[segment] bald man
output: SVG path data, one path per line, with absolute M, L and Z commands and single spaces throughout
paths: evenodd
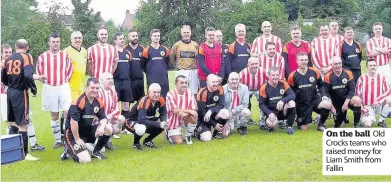
M 228 122 L 231 128 L 231 133 L 236 128 L 240 135 L 247 135 L 247 123 L 251 116 L 251 112 L 248 108 L 249 102 L 249 94 L 248 87 L 245 85 L 240 83 L 240 78 L 238 73 L 232 71 L 228 78 L 228 84 L 224 85 L 223 88 L 224 92 L 225 102 L 224 107 L 229 111 L 231 116 Z
M 327 73 L 324 79 L 326 96 L 331 99 L 336 115 L 334 127 L 342 127 L 342 122 L 346 119 L 347 111 L 349 108 L 353 111 L 354 117 L 354 127 L 356 127 L 360 120 L 361 114 L 361 99 L 357 96 L 355 96 L 355 85 L 354 76 L 352 72 L 348 70 L 342 68 L 342 61 L 340 57 L 333 57 L 331 60 L 332 71 Z
M 133 145 L 134 149 L 138 151 L 142 151 L 143 149 L 140 144 L 140 141 L 144 133 L 149 133 L 149 136 L 144 139 L 143 143 L 145 146 L 153 149 L 158 147 L 154 144 L 153 139 L 161 133 L 167 128 L 167 111 L 165 103 L 165 99 L 161 95 L 161 89 L 160 85 L 156 83 L 152 83 L 149 87 L 148 91 L 148 95 L 144 97 L 133 106 L 131 110 L 128 118 L 126 118 L 125 127 L 127 130 L 135 134 L 134 139 Z M 143 130 L 143 127 L 138 126 L 144 124 L 145 132 L 137 130 Z M 159 113 L 159 117 L 155 117 L 157 113 Z
M 225 100 L 223 88 L 219 85 L 220 81 L 218 76 L 213 74 L 209 74 L 206 80 L 207 86 L 199 91 L 197 95 L 198 115 L 198 122 L 196 128 L 195 134 L 200 140 L 205 142 L 209 141 L 214 137 L 220 139 L 226 138 L 230 132 L 230 127 L 227 123 L 230 116 L 230 112 L 224 108 Z M 214 129 L 212 136 L 211 130 L 212 126 Z
M 11 55 L 3 62 L 1 72 L 1 81 L 4 85 L 8 87 L 7 92 L 8 113 L 7 116 L 8 122 L 14 122 L 18 128 L 19 133 L 22 137 L 25 160 L 37 161 L 39 159 L 35 157 L 28 153 L 28 137 L 27 132 L 29 121 L 28 112 L 29 114 L 29 99 L 28 90 L 30 90 L 34 96 L 37 94 L 37 88 L 34 81 L 33 60 L 32 56 L 26 52 L 29 48 L 28 42 L 24 39 L 20 39 L 15 42 L 16 53 Z
M 272 35 L 272 26 L 270 22 L 268 21 L 264 21 L 261 25 L 261 29 L 263 33 L 262 35 L 254 40 L 251 51 L 253 53 L 259 55 L 265 52 L 266 50 L 265 46 L 267 42 L 271 42 L 275 43 L 276 47 L 276 51 L 279 53 L 281 53 L 282 49 L 282 42 L 280 38 L 278 36 Z

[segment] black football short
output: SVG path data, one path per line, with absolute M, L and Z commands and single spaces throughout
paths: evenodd
M 132 102 L 136 102 L 140 100 L 141 98 L 145 96 L 144 87 L 144 81 L 143 79 L 139 79 L 137 80 L 132 80 L 131 83 L 132 83 L 131 85 L 132 95 L 133 97 Z
M 28 119 L 29 111 L 29 98 L 28 93 L 26 90 L 22 90 L 10 88 L 8 88 L 7 95 L 7 107 L 8 111 L 7 115 L 8 121 L 13 122 L 14 122 L 19 126 L 25 125 L 29 123 Z
M 79 162 L 79 159 L 77 155 L 78 154 L 86 150 L 87 150 L 87 148 L 83 148 L 79 146 L 76 142 L 75 138 L 73 136 L 71 129 L 67 129 L 65 133 L 65 143 L 67 150 L 67 154 L 69 154 L 75 162 Z M 84 133 L 79 133 L 79 137 L 86 143 L 95 143 L 96 138 L 95 135 L 97 129 L 99 125 L 93 125 L 90 131 L 82 132 Z
M 306 125 L 311 123 L 312 121 L 312 112 L 316 112 L 316 113 L 320 114 L 320 109 L 318 109 L 318 107 L 321 102 L 322 101 L 320 97 L 316 97 L 314 100 L 309 103 L 304 104 L 302 103 L 296 103 L 296 108 L 298 123 L 299 127 L 301 125 Z
M 216 117 L 217 113 L 213 113 L 210 118 L 210 121 L 208 122 L 199 121 L 202 119 L 203 121 L 204 115 L 199 115 L 199 119 L 196 126 L 195 133 L 196 137 L 200 138 L 200 135 L 205 132 L 210 131 L 211 131 L 212 125 L 210 123 L 214 122 L 213 121 L 219 124 L 224 125 L 226 124 L 227 120 L 223 120 L 221 119 L 217 120 Z
M 118 100 L 121 102 L 131 102 L 133 99 L 132 92 L 131 81 L 129 80 L 114 80 L 114 83 L 116 91 L 118 96 Z
M 284 116 L 283 110 L 279 111 L 276 109 L 274 110 L 272 110 L 272 111 L 279 121 L 280 120 L 286 120 L 287 118 L 287 116 Z M 267 119 L 269 116 L 266 116 Z

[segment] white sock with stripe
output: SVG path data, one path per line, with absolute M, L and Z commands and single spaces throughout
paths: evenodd
M 60 127 L 60 123 L 57 119 L 57 121 L 51 121 L 52 133 L 53 131 L 54 137 L 56 142 L 61 142 L 61 138 Z

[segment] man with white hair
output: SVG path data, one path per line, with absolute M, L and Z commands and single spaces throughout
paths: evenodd
M 183 75 L 188 78 L 188 82 L 190 90 L 195 94 L 198 92 L 198 85 L 197 64 L 196 58 L 199 45 L 194 41 L 191 40 L 191 27 L 188 25 L 183 25 L 181 28 L 181 33 L 182 39 L 174 44 L 171 50 L 170 55 L 170 64 L 177 70 L 175 75 Z
M 248 61 L 248 63 L 247 68 L 243 69 L 239 74 L 242 85 L 243 84 L 247 86 L 249 91 L 249 94 L 248 109 L 252 110 L 250 100 L 252 96 L 256 96 L 255 97 L 257 101 L 259 98 L 259 90 L 260 86 L 266 82 L 267 78 L 266 72 L 263 68 L 259 67 L 259 63 L 258 58 L 254 57 L 250 57 Z M 261 128 L 263 129 L 265 125 L 261 112 L 260 117 L 260 121 L 259 123 Z M 248 123 L 249 124 L 256 124 L 251 118 Z
M 144 97 L 133 106 L 131 110 L 128 118 L 126 118 L 125 127 L 130 132 L 134 133 L 134 139 L 133 146 L 135 150 L 141 151 L 143 150 L 140 144 L 140 141 L 144 133 L 149 133 L 149 136 L 144 139 L 143 144 L 148 147 L 153 149 L 158 147 L 154 144 L 153 139 L 155 138 L 167 128 L 167 111 L 166 107 L 165 100 L 160 94 L 161 93 L 161 89 L 160 85 L 156 83 L 152 83 L 148 89 L 148 95 Z M 155 117 L 157 113 L 159 113 L 159 117 Z
M 377 22 L 373 24 L 373 29 L 374 37 L 370 39 L 366 42 L 366 47 L 367 55 L 368 57 L 372 57 L 377 63 L 377 68 L 378 72 L 386 78 L 388 83 L 391 83 L 391 73 L 390 66 L 391 44 L 391 39 L 387 38 L 382 35 L 383 31 L 383 27 L 382 23 L 378 22 Z
M 235 32 L 236 40 L 230 45 L 228 49 L 229 55 L 229 60 L 226 64 L 229 73 L 233 72 L 237 72 L 238 73 L 246 67 L 250 56 L 251 45 L 250 44 L 246 42 L 246 26 L 243 24 L 237 24 L 235 27 Z
M 342 68 L 342 61 L 340 57 L 335 57 L 331 59 L 332 71 L 328 72 L 324 77 L 325 89 L 326 94 L 328 98 L 330 98 L 334 107 L 336 115 L 334 127 L 341 127 L 343 123 L 346 119 L 347 111 L 349 108 L 353 111 L 354 117 L 354 127 L 356 127 L 360 120 L 361 110 L 361 100 L 358 96 L 354 96 L 355 92 L 355 84 L 354 75 L 351 70 L 347 70 Z
M 105 72 L 101 74 L 100 79 L 100 88 L 97 96 L 103 100 L 106 117 L 109 123 L 111 123 L 113 130 L 113 134 L 117 134 L 121 131 L 121 127 L 124 125 L 125 119 L 120 113 L 118 101 L 117 91 L 113 88 L 114 83 L 113 81 L 113 77 L 111 73 Z M 113 146 L 111 141 L 108 141 L 105 146 L 106 148 L 110 149 L 114 149 L 114 146 Z
M 283 120 L 287 119 L 287 133 L 290 135 L 294 133 L 292 126 L 294 122 L 296 111 L 296 105 L 294 101 L 297 97 L 286 81 L 280 79 L 280 71 L 278 67 L 272 66 L 268 71 L 268 75 L 269 79 L 266 83 L 262 85 L 260 89 L 259 106 L 262 111 L 267 116 L 266 125 L 269 132 L 273 132 L 277 125 L 279 120 Z
M 236 128 L 240 135 L 247 135 L 247 123 L 251 116 L 251 112 L 248 108 L 249 100 L 249 94 L 248 87 L 245 85 L 240 83 L 240 78 L 238 73 L 232 71 L 228 78 L 228 84 L 223 86 L 225 101 L 225 105 L 224 103 L 225 108 L 229 111 L 231 116 L 228 122 L 231 128 L 231 133 Z
M 109 139 L 112 134 L 113 130 L 111 123 L 108 122 L 104 109 L 104 104 L 102 99 L 98 98 L 99 82 L 97 78 L 89 78 L 87 81 L 87 88 L 85 92 L 72 102 L 66 122 L 65 143 L 65 147 L 60 159 L 65 160 L 69 158 L 69 156 L 76 162 L 83 163 L 87 163 L 91 161 L 91 157 L 103 160 L 108 158 L 102 154 L 101 151 Z M 90 145 L 96 142 L 90 157 L 86 144 Z
M 182 138 L 181 129 L 186 127 L 185 140 L 188 145 L 193 144 L 192 139 L 198 118 L 197 107 L 197 103 L 193 94 L 188 88 L 188 83 L 187 78 L 183 75 L 178 75 L 175 80 L 176 88 L 168 92 L 166 99 L 166 104 L 168 115 L 168 127 L 166 131 L 166 137 L 171 143 L 176 144 L 182 144 Z
M 210 141 L 213 137 L 222 139 L 227 137 L 230 132 L 230 125 L 226 123 L 230 117 L 230 114 L 228 110 L 224 108 L 225 100 L 223 88 L 219 85 L 220 81 L 219 77 L 214 74 L 209 74 L 207 78 L 207 86 L 199 91 L 197 95 L 198 115 L 198 121 L 195 133 L 195 136 L 199 138 L 200 140 L 205 142 Z M 212 126 L 214 129 L 213 136 L 211 130 Z
M 278 36 L 272 35 L 272 26 L 270 22 L 268 21 L 264 21 L 261 25 L 261 29 L 263 33 L 261 36 L 255 39 L 252 45 L 251 53 L 258 55 L 259 55 L 265 52 L 265 45 L 267 42 L 271 42 L 275 43 L 276 47 L 276 51 L 279 53 L 281 53 L 282 49 L 282 42 L 280 38 Z
M 377 59 L 369 58 L 366 64 L 368 73 L 362 75 L 358 80 L 356 87 L 356 95 L 361 98 L 362 102 L 361 109 L 361 114 L 362 122 L 359 127 L 363 126 L 367 128 L 371 127 L 372 123 L 376 121 L 376 114 L 380 114 L 378 126 L 385 128 L 389 128 L 384 119 L 388 116 L 391 111 L 391 89 L 386 77 L 378 72 Z

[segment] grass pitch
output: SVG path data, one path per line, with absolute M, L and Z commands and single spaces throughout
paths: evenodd
M 185 181 L 195 180 L 232 181 L 287 180 L 291 181 L 304 180 L 375 181 L 391 181 L 391 176 L 322 176 L 322 133 L 317 131 L 315 125 L 311 125 L 310 131 L 297 131 L 289 137 L 284 130 L 277 130 L 274 134 L 260 129 L 256 126 L 250 126 L 247 137 L 235 134 L 224 140 L 213 140 L 205 144 L 194 138 L 194 145 L 189 146 L 185 145 L 174 146 L 164 141 L 161 134 L 155 140 L 155 144 L 160 147 L 154 150 L 145 148 L 142 152 L 134 151 L 132 146 L 133 136 L 127 135 L 121 135 L 121 139 L 112 139 L 117 150 L 104 152 L 108 159 L 104 161 L 94 160 L 89 164 L 81 165 L 70 160 L 62 162 L 59 160 L 62 149 L 52 150 L 54 140 L 50 125 L 50 113 L 41 111 L 41 84 L 39 84 L 39 93 L 37 97 L 31 97 L 31 106 L 33 114 L 33 120 L 36 131 L 37 140 L 39 144 L 46 146 L 46 152 L 32 152 L 33 155 L 41 159 L 37 162 L 23 161 L 8 165 L 1 166 L 1 181 L 47 181 L 51 180 L 60 181 L 103 181 L 166 180 Z M 259 121 L 259 107 L 253 98 L 253 120 Z M 170 72 L 170 89 L 174 88 L 173 82 L 174 74 Z M 327 126 L 332 127 L 334 122 L 328 119 Z M 2 130 L 4 134 L 5 123 L 2 121 Z M 352 113 L 349 111 L 349 117 L 353 120 Z M 346 127 L 352 127 L 351 123 Z

